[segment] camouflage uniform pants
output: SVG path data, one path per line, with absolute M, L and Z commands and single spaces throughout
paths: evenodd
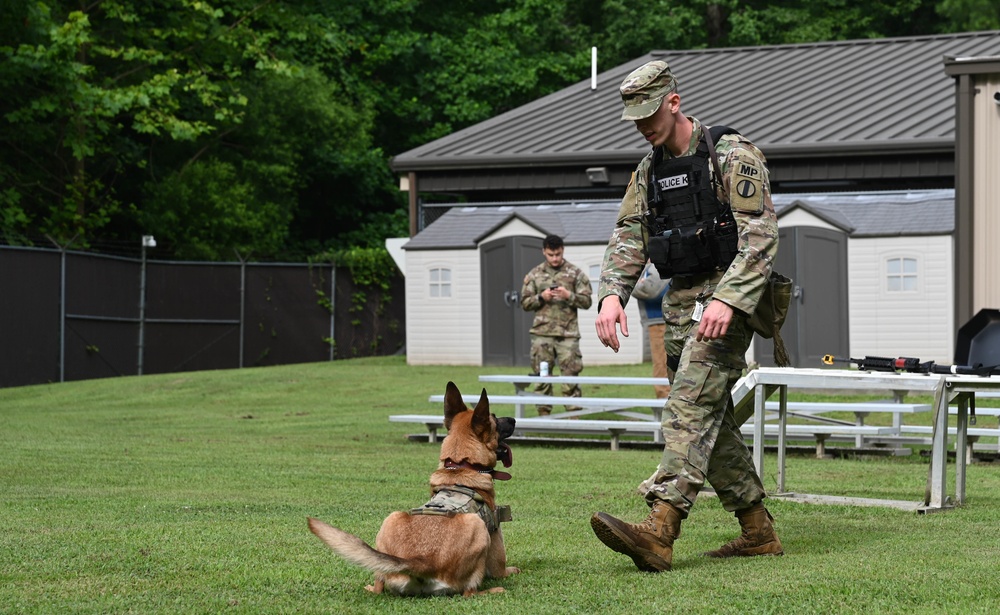
M 539 366 L 542 361 L 548 361 L 550 368 L 550 375 L 558 364 L 559 374 L 565 376 L 574 376 L 579 375 L 583 368 L 582 355 L 580 349 L 579 338 L 531 335 L 531 367 L 533 373 L 539 373 Z M 580 385 L 563 383 L 561 387 L 562 395 L 568 397 L 581 397 Z M 542 395 L 552 395 L 552 383 L 539 383 L 534 387 L 534 393 Z M 547 414 L 551 412 L 551 406 L 537 406 L 538 414 Z M 568 411 L 578 407 L 566 407 Z
M 661 322 L 647 326 L 647 331 L 649 338 L 651 357 L 653 369 L 652 374 L 654 378 L 670 378 L 673 374 L 669 374 L 666 359 L 665 339 L 666 331 L 666 326 Z M 656 398 L 661 399 L 668 397 L 670 390 L 670 386 L 666 385 L 654 385 L 654 389 Z
M 667 501 L 687 515 L 706 481 L 712 485 L 726 510 L 732 512 L 747 508 L 763 499 L 766 494 L 734 416 L 731 390 L 746 366 L 744 357 L 753 336 L 747 318 L 736 313 L 723 339 L 695 341 L 698 324 L 690 319 L 695 299 L 700 294 L 708 301 L 715 284 L 708 284 L 689 289 L 672 289 L 668 295 L 669 311 L 664 312 L 668 325 L 667 354 L 680 359 L 672 381 L 672 388 L 663 413 L 662 427 L 665 445 L 661 461 L 653 478 L 654 483 L 645 496 L 650 506 L 658 499 Z

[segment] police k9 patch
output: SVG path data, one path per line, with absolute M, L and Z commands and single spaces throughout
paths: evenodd
M 657 179 L 657 182 L 661 190 L 668 190 L 687 187 L 689 185 L 688 174 L 682 174 L 680 175 Z
M 755 157 L 747 154 L 740 153 L 733 161 L 734 168 L 732 172 L 730 190 L 730 204 L 734 211 L 751 214 L 761 214 L 764 207 L 764 171 L 762 163 Z

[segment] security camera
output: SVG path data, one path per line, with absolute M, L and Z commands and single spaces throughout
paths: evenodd
M 1000 105 L 1000 91 L 996 91 L 994 95 L 994 102 L 998 105 Z

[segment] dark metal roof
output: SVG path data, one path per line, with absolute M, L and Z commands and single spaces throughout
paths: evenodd
M 607 241 L 617 218 L 620 201 L 586 202 L 550 204 L 496 204 L 473 206 L 456 205 L 404 245 L 405 250 L 475 249 L 481 240 L 512 220 L 517 219 L 545 234 L 561 235 L 567 245 L 603 243 Z M 843 230 L 852 237 L 950 234 L 954 229 L 954 191 L 950 189 L 941 190 L 811 194 L 791 193 L 772 195 L 779 218 L 798 207 Z
M 606 242 L 615 223 L 620 205 L 619 201 L 596 201 L 588 202 L 552 204 L 500 204 L 492 206 L 455 206 L 402 246 L 407 250 L 432 249 L 475 249 L 481 240 L 513 219 L 518 219 L 536 229 L 544 235 L 553 234 L 561 236 L 567 245 L 589 244 Z
M 628 163 L 635 164 L 649 148 L 630 122 L 619 122 L 621 105 L 617 87 L 631 70 L 652 59 L 667 59 L 679 79 L 683 111 L 709 124 L 724 123 L 739 129 L 761 147 L 769 158 L 851 155 L 949 153 L 954 150 L 954 79 L 944 71 L 945 57 L 1000 56 L 1000 31 L 774 46 L 654 52 L 598 74 L 596 91 L 588 79 L 498 116 L 396 156 L 392 163 L 396 172 Z

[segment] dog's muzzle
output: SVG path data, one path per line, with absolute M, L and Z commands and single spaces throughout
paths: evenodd
M 505 441 L 509 437 L 514 433 L 515 425 L 515 419 L 510 417 L 496 417 L 497 424 L 498 436 L 497 460 L 502 463 L 504 467 L 510 467 L 512 464 L 512 451 Z

